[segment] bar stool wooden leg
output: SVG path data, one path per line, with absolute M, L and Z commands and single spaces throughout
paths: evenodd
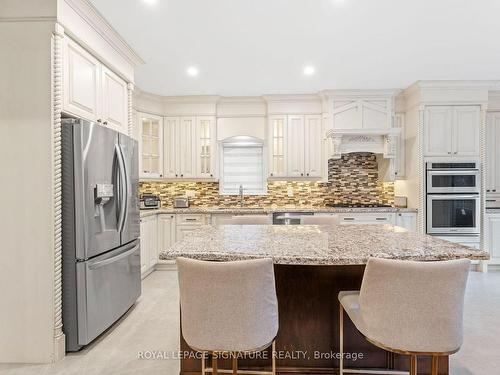
M 276 350 L 275 341 L 273 341 L 272 346 L 272 354 L 271 352 L 272 358 L 272 374 L 275 375 L 276 373 L 276 354 L 275 356 Z
M 438 365 L 439 357 L 437 356 L 432 356 L 432 375 L 438 375 Z
M 205 364 L 206 358 L 206 353 L 204 352 L 202 352 L 202 360 L 201 358 L 202 364 L 201 369 L 202 375 L 205 375 L 206 373 L 206 362 Z
M 342 304 L 338 304 L 340 305 L 339 316 L 339 336 L 340 340 L 339 347 L 339 352 L 340 356 L 339 363 L 339 374 L 342 375 L 344 374 L 343 368 L 343 359 L 344 355 L 343 350 L 343 320 L 344 310 Z
M 417 375 L 417 356 L 415 355 L 411 355 L 410 358 L 410 375 Z
M 238 370 L 237 369 L 237 359 L 235 355 L 232 360 L 232 373 L 233 375 L 237 375 Z
M 213 353 L 212 360 L 212 374 L 214 375 L 218 375 L 217 362 L 217 358 L 215 353 Z

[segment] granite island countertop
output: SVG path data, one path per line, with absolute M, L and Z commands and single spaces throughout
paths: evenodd
M 173 208 L 172 207 L 148 210 L 141 210 L 141 217 L 144 217 L 159 214 L 232 214 L 236 215 L 241 214 L 271 214 L 275 212 L 307 212 L 330 213 L 390 213 L 413 212 L 417 212 L 417 210 L 413 208 L 379 207 L 366 207 L 368 208 L 350 207 L 343 208 L 337 207 L 306 207 L 302 206 L 296 207 L 272 207 L 274 206 L 257 208 L 245 207 L 208 207 Z
M 160 253 L 160 260 L 172 260 L 178 257 L 185 257 L 202 260 L 221 261 L 239 260 L 270 257 L 277 264 L 318 265 L 349 265 L 366 264 L 368 257 L 425 261 L 445 260 L 463 258 L 478 260 L 489 260 L 488 253 L 426 235 L 408 231 L 402 228 L 389 225 L 349 225 L 327 226 L 308 225 L 286 226 L 260 225 L 224 225 L 219 227 L 203 226 L 198 230 L 188 234 L 184 239 L 176 243 L 169 249 Z

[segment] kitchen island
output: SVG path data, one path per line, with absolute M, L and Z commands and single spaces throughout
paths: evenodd
M 276 341 L 278 373 L 322 374 L 333 373 L 338 369 L 339 327 L 339 306 L 337 295 L 340 290 L 359 290 L 366 261 L 370 257 L 424 261 L 436 261 L 463 258 L 482 260 L 488 259 L 488 253 L 388 225 L 289 226 L 255 225 L 248 226 L 228 225 L 216 227 L 208 226 L 202 227 L 160 254 L 160 259 L 171 260 L 180 256 L 211 261 L 228 261 L 269 257 L 274 260 L 277 292 L 279 304 L 280 326 Z M 363 367 L 407 369 L 409 361 L 407 357 L 388 353 L 370 344 L 360 335 L 347 318 L 345 324 L 345 351 L 357 358 L 346 363 L 350 367 Z M 185 357 L 181 362 L 181 375 L 201 374 L 201 364 L 199 360 Z M 240 361 L 240 369 L 256 369 L 269 365 L 269 360 L 248 359 Z M 430 372 L 430 358 L 419 358 L 419 372 Z M 448 374 L 448 358 L 443 356 L 440 363 L 440 374 Z M 181 350 L 190 351 L 181 334 Z

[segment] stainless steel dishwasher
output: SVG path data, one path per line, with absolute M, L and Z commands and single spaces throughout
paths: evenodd
M 273 225 L 300 225 L 301 223 L 301 217 L 304 216 L 312 216 L 315 214 L 312 212 L 274 212 L 273 215 Z

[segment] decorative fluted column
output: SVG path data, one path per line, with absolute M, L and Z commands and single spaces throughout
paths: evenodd
M 425 216 L 426 218 L 425 205 L 425 165 L 423 161 L 423 145 L 424 121 L 425 107 L 420 105 L 419 110 L 419 117 L 417 129 L 417 134 L 418 146 L 417 150 L 418 170 L 418 184 L 419 182 L 418 194 L 419 204 L 417 216 L 417 229 L 419 233 L 426 233 L 425 227 L 426 223 Z
M 53 49 L 52 72 L 52 94 L 53 116 L 53 182 L 54 232 L 54 356 L 53 360 L 56 361 L 64 357 L 65 351 L 65 339 L 63 331 L 62 314 L 62 224 L 61 155 L 61 123 L 62 103 L 63 57 L 62 55 L 64 31 L 63 27 L 56 23 L 52 40 Z
M 133 94 L 134 86 L 132 83 L 128 83 L 127 85 L 128 101 L 128 111 L 127 109 L 128 115 L 128 133 L 129 137 L 134 137 L 133 120 L 133 102 L 132 104 L 133 98 Z

